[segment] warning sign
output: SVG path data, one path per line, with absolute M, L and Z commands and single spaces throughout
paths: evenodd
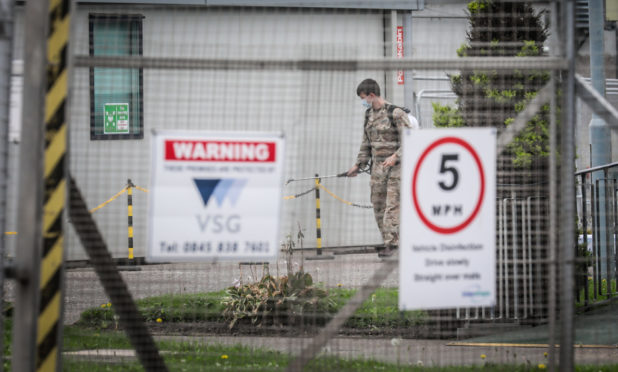
M 402 170 L 400 245 L 400 296 L 399 303 L 401 309 L 422 309 L 483 306 L 493 306 L 495 295 L 495 145 L 496 131 L 492 128 L 477 129 L 445 129 L 418 131 L 404 131 L 402 141 L 403 151 Z
M 259 261 L 276 259 L 278 251 L 278 237 L 281 196 L 284 142 L 279 134 L 254 134 L 195 132 L 157 132 L 153 136 L 152 167 L 149 222 L 149 239 L 147 257 L 148 261 L 177 261 L 181 262 L 223 260 Z
M 129 103 L 106 103 L 104 109 L 104 134 L 124 134 L 129 133 Z

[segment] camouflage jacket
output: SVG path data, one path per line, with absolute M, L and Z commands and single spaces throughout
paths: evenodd
M 396 152 L 399 158 L 401 156 L 400 139 L 400 131 L 405 127 L 411 128 L 411 124 L 405 112 L 399 108 L 395 108 L 393 112 L 393 122 L 391 123 L 389 119 L 387 110 L 390 103 L 386 102 L 384 106 L 377 110 L 371 108 L 366 111 L 366 121 L 363 133 L 362 141 L 356 163 L 359 167 L 364 168 L 372 159 L 374 163 L 383 161 Z

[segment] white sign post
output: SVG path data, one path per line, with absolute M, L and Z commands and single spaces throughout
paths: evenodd
M 278 242 L 284 150 L 284 140 L 280 134 L 254 134 L 227 132 L 220 133 L 167 131 L 154 133 L 153 138 L 151 187 L 150 192 L 149 231 L 147 261 L 176 261 L 181 262 L 227 260 L 240 260 L 252 262 L 276 259 L 279 248 Z
M 491 306 L 495 303 L 495 184 L 496 132 L 494 128 L 472 128 L 468 129 L 443 129 L 416 131 L 407 130 L 402 133 L 403 156 L 402 161 L 400 243 L 400 279 L 399 306 L 401 310 Z

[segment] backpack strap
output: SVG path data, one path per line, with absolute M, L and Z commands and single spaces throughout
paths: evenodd
M 368 108 L 365 112 L 365 116 L 364 125 L 363 130 L 364 128 L 365 135 L 367 135 L 366 131 L 368 122 L 369 120 L 370 112 L 371 108 Z M 369 138 L 368 135 L 367 138 Z
M 408 114 L 412 111 L 411 110 L 405 107 L 401 107 L 394 105 L 391 104 L 387 106 L 387 115 L 392 126 L 393 124 L 394 119 L 393 116 L 393 111 L 398 108 L 402 110 L 407 114 Z
M 368 135 L 366 129 L 367 131 L 367 126 L 369 119 L 371 108 L 368 108 L 365 113 L 365 117 L 364 126 L 363 131 L 364 129 L 365 136 L 369 142 L 370 147 L 371 145 L 371 143 Z M 372 165 L 372 161 L 371 156 L 367 164 L 369 170 L 368 173 L 371 174 Z

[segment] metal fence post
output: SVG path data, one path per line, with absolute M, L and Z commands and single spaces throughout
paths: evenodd
M 594 262 L 593 267 L 593 285 L 594 299 L 597 300 L 599 293 L 600 272 L 599 263 L 599 235 L 594 233 L 592 238 L 593 252 L 593 258 Z M 593 226 L 592 231 L 598 231 L 599 223 L 599 197 L 598 188 L 599 190 L 598 180 L 592 183 L 592 194 L 591 192 L 592 200 L 591 213 Z
M 558 73 L 553 70 L 551 80 L 552 98 L 550 102 L 550 113 L 549 146 L 550 150 L 549 163 L 549 244 L 547 259 L 549 259 L 548 272 L 549 285 L 548 292 L 548 307 L 547 311 L 548 319 L 548 365 L 551 372 L 555 370 L 556 309 L 557 291 L 557 277 L 556 272 L 557 254 L 556 250 L 557 244 L 557 237 L 556 233 L 558 209 L 558 198 L 557 171 L 558 161 L 557 156 L 558 152 L 557 139 L 557 108 L 559 104 L 556 93 L 556 88 Z M 558 18 L 557 11 L 557 3 L 552 3 L 552 17 L 553 31 L 557 30 L 556 23 Z M 536 271 L 539 275 L 537 280 L 540 280 L 541 276 L 540 264 L 538 264 L 539 270 Z M 542 252 L 538 251 L 536 256 L 540 261 Z
M 586 181 L 586 174 L 581 174 L 581 184 L 582 206 L 582 220 L 583 242 L 586 247 L 586 252 L 588 248 L 588 237 L 587 229 L 588 231 L 587 218 L 587 204 Z M 589 299 L 588 275 L 586 271 L 585 275 L 584 294 L 584 303 L 587 307 Z M 588 267 L 588 259 L 586 258 L 587 261 L 586 268 Z
M 613 228 L 611 228 L 612 221 L 611 214 L 611 196 L 609 174 L 608 168 L 603 170 L 603 189 L 605 197 L 603 201 L 605 220 L 604 228 L 605 232 L 605 257 L 603 257 L 603 253 L 601 253 L 601 260 L 605 259 L 605 275 L 608 285 L 606 289 L 606 295 L 609 295 L 611 291 L 611 260 L 613 245 Z
M 13 1 L 9 0 L 2 0 L 0 3 L 0 122 L 5 123 L 9 123 L 10 91 L 10 86 L 12 59 L 13 14 Z M 6 264 L 5 259 L 5 236 L 7 208 L 8 170 L 9 149 L 8 136 L 8 132 L 9 124 L 0 126 L 0 360 L 4 360 L 4 335 L 5 331 L 4 324 L 4 268 Z
M 517 194 L 513 191 L 511 192 L 512 198 L 512 208 L 511 212 L 512 224 L 512 249 L 513 287 L 513 319 L 519 319 L 519 293 L 518 291 L 519 287 L 518 264 L 518 256 L 517 252 L 518 248 L 518 235 L 517 212 Z
M 26 2 L 24 24 L 26 24 L 25 43 L 23 96 L 29 104 L 23 106 L 19 169 L 26 170 L 19 173 L 18 249 L 16 253 L 16 275 L 15 298 L 16 309 L 15 313 L 12 344 L 12 370 L 16 372 L 34 371 L 36 359 L 37 318 L 39 307 L 39 289 L 42 242 L 43 197 L 44 117 L 46 78 L 45 72 L 46 62 L 46 40 L 48 28 L 48 0 Z
M 563 93 L 561 143 L 560 150 L 561 158 L 560 195 L 561 199 L 560 206 L 560 224 L 559 245 L 561 249 L 560 256 L 560 307 L 561 311 L 560 322 L 560 370 L 564 372 L 571 372 L 574 368 L 573 342 L 574 338 L 574 278 L 574 213 L 573 208 L 575 204 L 573 179 L 575 155 L 574 150 L 575 145 L 574 140 L 575 114 L 575 79 L 574 6 L 575 1 L 571 0 L 562 4 L 564 13 L 562 19 L 564 36 L 564 54 L 568 62 L 568 68 L 565 72 L 563 83 Z

